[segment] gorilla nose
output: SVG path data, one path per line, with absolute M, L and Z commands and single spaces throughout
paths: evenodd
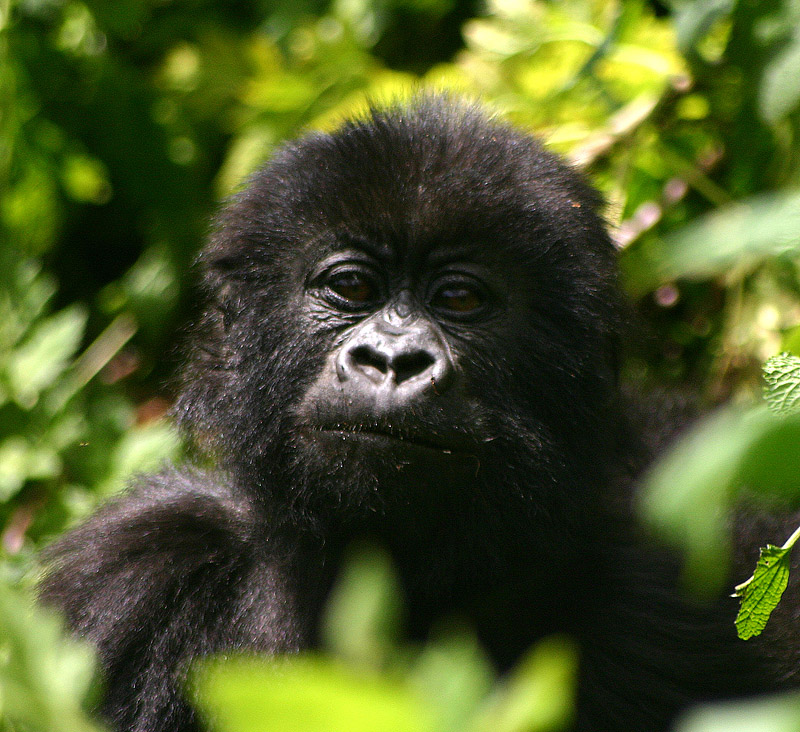
M 379 385 L 390 378 L 397 386 L 417 377 L 424 376 L 428 370 L 432 371 L 436 363 L 435 357 L 425 350 L 411 350 L 407 352 L 393 353 L 383 353 L 367 345 L 361 345 L 352 349 L 348 355 L 349 367 Z
M 448 354 L 434 343 L 421 344 L 412 338 L 401 338 L 395 342 L 390 339 L 379 338 L 376 343 L 352 343 L 344 347 L 337 362 L 337 374 L 341 382 L 349 381 L 359 388 L 384 392 L 397 392 L 394 396 L 410 398 L 423 395 L 428 391 L 439 393 L 446 387 L 452 370 Z

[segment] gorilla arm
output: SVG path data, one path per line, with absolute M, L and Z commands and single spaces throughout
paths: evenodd
M 273 652 L 296 650 L 302 643 L 302 633 L 289 611 L 292 594 L 281 582 L 276 565 L 256 560 L 248 540 L 256 525 L 245 499 L 235 500 L 228 490 L 212 483 L 203 473 L 169 471 L 146 478 L 94 516 L 58 544 L 51 557 L 53 567 L 42 585 L 42 600 L 65 611 L 70 625 L 97 647 L 105 673 L 107 692 L 104 707 L 105 718 L 117 728 L 138 732 L 187 732 L 196 728 L 193 714 L 180 693 L 189 659 L 212 651 L 242 647 Z

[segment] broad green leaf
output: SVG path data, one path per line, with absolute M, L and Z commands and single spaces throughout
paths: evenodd
M 47 445 L 34 445 L 20 435 L 13 435 L 0 442 L 0 501 L 5 501 L 18 492 L 28 480 L 52 478 L 58 475 L 62 467 L 61 459 L 53 448 Z
M 790 692 L 770 697 L 753 700 L 722 703 L 702 706 L 688 712 L 676 725 L 675 732 L 796 732 L 800 727 L 800 693 Z
M 681 277 L 705 278 L 721 275 L 734 266 L 753 266 L 769 256 L 794 255 L 800 253 L 800 194 L 796 191 L 758 195 L 717 210 L 690 223 L 664 239 L 659 247 L 648 252 L 647 261 L 639 263 L 634 268 L 637 273 L 636 287 L 646 291 L 665 281 Z M 633 248 L 629 254 L 633 259 L 646 256 Z
M 711 593 L 721 588 L 727 564 L 727 526 L 725 515 L 729 493 L 740 457 L 752 434 L 742 427 L 745 412 L 730 407 L 711 415 L 683 436 L 674 447 L 653 468 L 645 480 L 641 502 L 643 515 L 670 540 L 685 549 L 687 578 L 691 585 L 701 591 L 704 587 Z
M 752 491 L 756 491 L 768 498 L 773 497 L 788 503 L 793 507 L 800 505 L 800 422 L 800 411 L 778 417 L 766 409 L 757 409 L 746 421 L 744 429 L 749 430 L 749 439 L 740 457 L 732 488 L 743 486 Z
M 780 547 L 767 544 L 761 551 L 753 576 L 745 582 L 736 587 L 736 596 L 741 598 L 740 609 L 735 622 L 739 638 L 746 640 L 760 634 L 764 629 L 772 612 L 779 602 L 788 583 L 791 547 Z
M 693 0 L 682 4 L 677 13 L 675 21 L 677 38 L 679 48 L 685 53 L 691 50 L 699 43 L 712 27 L 716 21 L 726 16 L 733 10 L 736 4 L 736 0 Z
M 800 409 L 800 357 L 794 356 L 787 353 L 783 353 L 768 360 L 763 369 L 765 384 L 764 395 L 767 403 L 774 412 L 781 414 L 787 414 Z
M 797 108 L 800 98 L 800 40 L 795 40 L 773 58 L 764 69 L 759 94 L 759 107 L 762 117 L 769 122 L 777 122 Z
M 136 473 L 156 470 L 166 461 L 177 456 L 181 443 L 172 424 L 166 420 L 162 420 L 131 428 L 122 435 L 114 448 L 111 456 L 108 476 L 98 487 L 99 493 L 111 493 L 121 488 L 126 480 Z
M 214 732 L 431 732 L 431 712 L 410 686 L 402 681 L 367 673 L 359 673 L 333 660 L 307 655 L 268 659 L 242 656 L 228 659 L 208 659 L 195 664 L 192 683 L 193 698 Z
M 642 495 L 642 508 L 645 518 L 661 530 L 668 539 L 685 549 L 687 579 L 698 591 L 712 594 L 720 588 L 726 573 L 728 534 L 727 513 L 736 491 L 743 488 L 797 503 L 800 497 L 800 412 L 779 418 L 763 406 L 748 409 L 726 407 L 702 421 L 679 440 L 671 451 L 654 466 L 644 483 Z
M 445 635 L 427 643 L 414 666 L 412 680 L 419 689 L 421 694 L 435 704 L 436 732 L 464 732 L 468 724 L 485 701 L 495 679 L 495 673 L 491 664 L 474 635 L 463 629 L 448 628 Z

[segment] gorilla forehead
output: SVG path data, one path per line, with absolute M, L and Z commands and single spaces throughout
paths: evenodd
M 295 244 L 333 233 L 393 248 L 426 250 L 444 245 L 507 245 L 523 254 L 583 231 L 597 231 L 597 197 L 578 176 L 532 138 L 492 119 L 476 108 L 437 98 L 418 101 L 411 106 L 373 112 L 367 118 L 350 122 L 332 134 L 311 134 L 281 149 L 264 169 L 257 173 L 235 206 L 237 224 L 249 223 L 251 241 Z M 591 243 L 594 247 L 607 248 L 607 241 Z

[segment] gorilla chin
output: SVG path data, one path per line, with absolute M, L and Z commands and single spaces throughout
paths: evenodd
M 198 732 L 201 723 L 181 693 L 190 660 L 206 654 L 248 650 L 279 654 L 319 647 L 319 620 L 349 543 L 367 538 L 380 542 L 392 555 L 405 594 L 408 637 L 422 642 L 442 618 L 457 616 L 469 622 L 498 670 L 510 669 L 544 635 L 567 632 L 581 645 L 574 732 L 665 732 L 688 705 L 796 685 L 800 647 L 797 622 L 773 620 L 763 636 L 746 644 L 735 637 L 736 602 L 725 596 L 699 608 L 680 593 L 680 558 L 645 534 L 634 515 L 637 479 L 679 427 L 675 408 L 621 385 L 620 362 L 628 315 L 617 281 L 617 257 L 602 218 L 600 196 L 577 173 L 533 138 L 471 105 L 440 97 L 424 97 L 283 146 L 222 209 L 201 259 L 205 308 L 193 339 L 175 412 L 186 440 L 194 443 L 203 460 L 142 477 L 50 549 L 41 600 L 64 611 L 73 630 L 96 645 L 107 678 L 101 712 L 115 732 Z M 780 518 L 749 533 L 755 537 L 788 535 L 795 518 Z M 736 560 L 751 568 L 758 545 L 742 536 Z M 782 602 L 797 603 L 796 571 Z

